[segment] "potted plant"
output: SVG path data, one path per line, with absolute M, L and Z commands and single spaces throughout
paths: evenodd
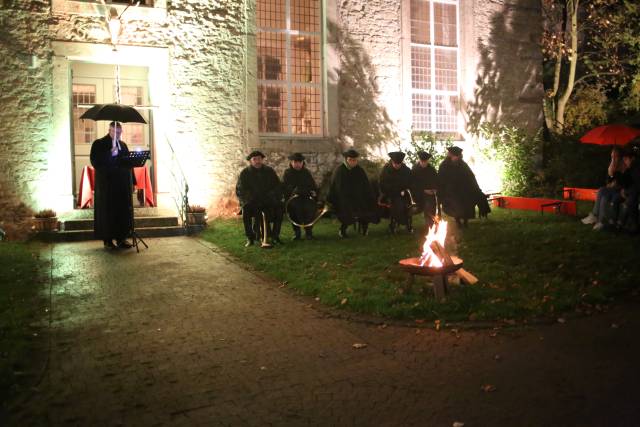
M 34 214 L 34 229 L 40 232 L 55 231 L 58 227 L 58 222 L 57 215 L 55 211 L 51 209 L 44 209 Z
M 206 225 L 206 208 L 202 206 L 198 205 L 189 205 L 187 209 L 187 221 L 188 225 Z

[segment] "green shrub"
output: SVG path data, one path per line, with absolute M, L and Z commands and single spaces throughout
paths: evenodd
M 420 151 L 424 151 L 432 155 L 430 163 L 436 167 L 443 161 L 447 154 L 447 148 L 453 145 L 453 141 L 451 137 L 447 137 L 444 139 L 431 132 L 423 131 L 417 131 L 412 133 L 411 138 L 411 148 L 406 151 L 406 162 L 410 167 L 418 161 L 418 157 L 417 153 Z
M 542 143 L 540 131 L 532 137 L 526 131 L 517 127 L 490 123 L 482 123 L 479 130 L 480 135 L 490 142 L 489 146 L 482 150 L 484 155 L 491 158 L 496 158 L 503 163 L 503 186 L 502 190 L 503 194 L 524 196 L 539 195 L 540 191 L 540 181 L 538 171 L 538 167 L 542 159 Z
M 565 134 L 569 135 L 571 134 L 576 135 L 581 134 L 590 129 L 606 123 L 607 121 L 607 106 L 609 102 L 604 89 L 600 86 L 583 86 L 575 90 L 567 107 L 565 115 Z

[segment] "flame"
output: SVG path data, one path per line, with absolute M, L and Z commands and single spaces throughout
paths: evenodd
M 443 220 L 435 222 L 429 229 L 425 241 L 423 245 L 422 254 L 419 259 L 420 266 L 425 266 L 438 268 L 443 266 L 443 261 L 432 251 L 431 245 L 435 240 L 443 247 L 444 247 L 447 231 L 447 222 Z

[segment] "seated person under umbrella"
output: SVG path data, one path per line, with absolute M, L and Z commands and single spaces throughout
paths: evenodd
M 240 172 L 236 187 L 236 194 L 242 208 L 243 225 L 247 239 L 245 246 L 253 245 L 256 239 L 260 238 L 260 224 L 263 220 L 262 211 L 266 216 L 267 228 L 266 233 L 271 239 L 273 243 L 282 243 L 279 237 L 283 213 L 282 192 L 280 180 L 273 169 L 263 163 L 265 156 L 259 151 L 254 151 L 245 158 L 251 163 Z
M 481 190 L 474 174 L 468 165 L 462 158 L 462 148 L 453 146 L 447 148 L 448 152 L 447 156 L 440 165 L 438 173 L 438 192 L 439 200 L 442 204 L 444 212 L 455 218 L 457 225 L 467 226 L 468 219 L 475 218 L 475 206 L 478 204 L 480 216 L 486 216 L 490 211 L 485 195 Z
M 342 154 L 346 160 L 334 171 L 327 199 L 341 223 L 339 234 L 341 238 L 347 238 L 347 227 L 357 222 L 363 235 L 367 235 L 369 223 L 375 221 L 375 200 L 369 180 L 365 172 L 358 164 L 359 153 L 352 148 Z
M 638 162 L 637 152 L 629 148 L 623 152 L 622 160 L 624 164 L 625 170 L 622 177 L 622 188 L 620 191 L 620 196 L 621 204 L 616 226 L 619 229 L 627 228 L 630 232 L 636 232 L 638 229 L 638 209 L 640 186 L 640 165 Z
M 312 222 L 317 210 L 317 196 L 318 188 L 310 172 L 305 166 L 305 157 L 300 153 L 294 153 L 288 157 L 290 164 L 289 168 L 285 170 L 283 177 L 283 188 L 285 200 L 288 200 L 287 207 L 289 216 L 294 223 L 292 226 L 294 233 L 294 240 L 301 240 L 301 227 L 295 224 L 308 224 Z M 304 227 L 306 240 L 313 240 L 312 226 L 308 227 Z
M 379 184 L 381 193 L 380 198 L 383 203 L 386 202 L 390 207 L 390 218 L 389 229 L 392 234 L 395 232 L 398 225 L 404 225 L 408 232 L 412 232 L 411 217 L 410 209 L 411 203 L 411 198 L 409 194 L 411 181 L 411 171 L 403 162 L 406 154 L 400 151 L 387 153 L 390 159 L 385 165 L 380 173 Z

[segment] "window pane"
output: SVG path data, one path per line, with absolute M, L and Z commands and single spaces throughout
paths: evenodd
M 146 145 L 144 134 L 144 124 L 134 123 L 122 123 L 122 138 L 128 145 Z M 121 103 L 127 105 L 143 105 L 143 88 L 140 86 L 121 86 L 120 91 Z M 146 114 L 147 115 L 146 111 L 139 110 L 142 116 L 147 120 Z
M 443 46 L 457 46 L 456 15 L 456 5 L 439 3 L 434 3 L 434 24 L 435 44 Z
M 257 0 L 257 24 L 259 28 L 274 29 L 286 29 L 286 17 L 285 0 Z
M 414 93 L 412 96 L 412 107 L 413 121 L 412 125 L 413 131 L 417 131 L 432 130 L 431 121 L 431 95 L 429 94 Z
M 411 59 L 412 81 L 412 87 L 415 89 L 431 89 L 431 75 L 430 52 L 430 47 L 415 46 L 411 46 Z
M 320 4 L 319 0 L 291 0 L 291 11 L 292 15 L 291 24 L 293 30 L 296 30 L 308 32 L 320 32 Z
M 93 105 L 96 101 L 96 89 L 95 85 L 82 85 L 74 84 L 72 87 L 73 111 L 74 135 L 74 144 L 92 143 L 96 139 L 97 127 L 97 123 L 92 120 L 83 120 L 79 117 Z M 84 104 L 89 105 L 88 107 L 78 107 Z
M 260 32 L 258 35 L 258 79 L 265 80 L 285 80 L 286 62 L 286 52 L 285 35 L 276 33 Z
M 436 95 L 435 99 L 436 127 L 436 131 L 449 132 L 458 132 L 457 121 L 458 97 L 456 96 L 440 95 Z
M 424 0 L 411 0 L 411 41 L 414 43 L 426 44 L 430 43 L 430 29 L 429 2 Z
M 292 133 L 299 134 L 317 135 L 321 133 L 321 114 L 320 109 L 321 101 L 319 88 L 315 87 L 308 87 L 292 87 Z
M 273 85 L 260 85 L 258 89 L 259 127 L 259 132 L 270 132 L 281 133 L 286 132 L 286 92 L 284 87 Z
M 315 36 L 293 36 L 291 40 L 291 66 L 290 70 L 291 74 L 291 81 L 297 82 L 316 83 L 320 83 L 320 56 L 319 47 L 320 49 L 319 37 Z
M 454 50 L 439 49 L 435 47 L 435 82 L 437 90 L 457 91 L 457 52 Z

